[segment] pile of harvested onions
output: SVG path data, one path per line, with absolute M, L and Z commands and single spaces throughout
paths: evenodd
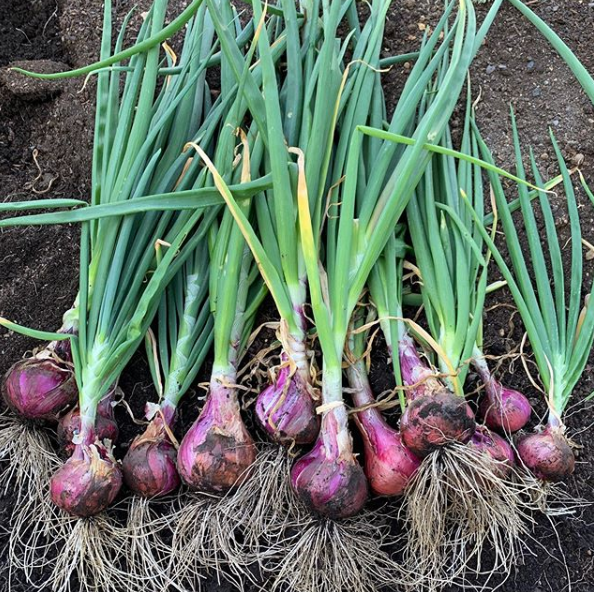
M 529 541 L 534 512 L 543 511 L 558 491 L 548 485 L 573 473 L 576 458 L 562 419 L 586 365 L 594 337 L 594 315 L 584 281 L 580 216 L 568 168 L 553 136 L 560 176 L 545 183 L 532 158 L 532 182 L 527 179 L 516 123 L 511 115 L 517 169 L 513 174 L 498 168 L 474 118 L 473 96 L 468 84 L 459 149 L 455 150 L 450 121 L 469 75 L 469 68 L 502 3 L 495 1 L 478 31 L 471 0 L 452 0 L 416 55 L 381 58 L 389 0 L 372 0 L 363 18 L 352 0 L 330 2 L 281 0 L 275 7 L 252 0 L 249 20 L 229 0 L 195 0 L 170 25 L 165 25 L 166 0 L 155 0 L 129 50 L 122 47 L 129 17 L 112 45 L 112 10 L 106 1 L 100 61 L 72 72 L 35 76 L 47 78 L 93 74 L 98 78 L 91 203 L 64 199 L 3 203 L 0 210 L 21 212 L 42 206 L 52 211 L 5 218 L 0 226 L 77 223 L 82 226 L 78 297 L 57 332 L 31 329 L 1 318 L 0 325 L 50 344 L 15 364 L 2 380 L 2 394 L 8 409 L 0 418 L 1 484 L 18 492 L 9 540 L 11 564 L 35 587 L 48 567 L 52 589 L 131 590 L 195 589 L 206 572 L 240 586 L 266 578 L 269 589 L 309 591 L 370 590 L 399 585 L 431 590 L 507 575 Z M 487 293 L 508 288 L 523 320 L 549 410 L 547 425 L 526 433 L 532 410 L 527 396 L 498 382 L 488 364 L 482 338 Z M 144 428 L 117 459 L 114 445 L 120 434 L 113 407 L 127 404 L 118 377 L 144 342 L 157 400 L 146 400 Z M 368 372 L 378 329 L 386 341 L 396 387 L 388 397 L 373 394 Z M 555 186 L 565 191 L 571 230 L 570 282 L 548 199 Z M 383 67 L 403 59 L 416 60 L 390 118 L 382 86 Z M 203 373 L 212 348 L 207 391 L 192 426 L 178 425 L 178 407 Z M 258 313 L 268 293 L 276 310 L 276 347 L 257 352 Z M 589 90 L 592 81 L 549 28 L 537 21 Z M 251 398 L 245 368 L 263 367 L 269 381 Z M 511 265 L 493 239 L 500 223 Z M 509 202 L 501 178 L 510 180 L 520 199 Z M 534 210 L 545 220 L 546 241 L 540 241 Z M 487 283 L 495 262 L 505 282 Z M 178 57 L 166 41 L 177 33 L 180 50 Z M 402 535 L 391 535 L 393 521 L 403 522 Z M 528 237 L 529 253 L 522 252 L 519 232 Z M 422 313 L 413 320 L 406 315 L 418 303 Z M 221 80 L 217 89 L 210 88 L 211 73 Z

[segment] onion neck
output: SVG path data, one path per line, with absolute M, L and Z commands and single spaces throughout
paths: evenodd
M 96 431 L 95 427 L 96 423 L 97 407 L 96 405 L 87 405 L 81 406 L 80 415 L 80 442 L 75 442 L 75 445 L 79 443 L 85 446 L 90 446 L 96 442 Z
M 320 434 L 328 457 L 336 458 L 345 454 L 352 454 L 352 440 L 348 428 L 348 416 L 342 393 L 342 369 L 325 366 L 323 372 L 322 397 L 322 406 L 327 408 L 322 414 L 322 418 Z
M 177 407 L 177 406 L 168 400 L 164 400 L 160 406 L 160 412 L 166 425 L 171 426 L 173 423 Z
M 226 409 L 239 412 L 239 404 L 235 387 L 236 381 L 236 371 L 230 366 L 225 367 L 221 366 L 214 366 L 211 375 L 208 398 L 205 406 L 208 405 L 212 408 L 222 411 Z
M 307 347 L 307 336 L 305 323 L 305 319 L 303 316 L 301 326 L 290 329 L 285 321 L 281 319 L 281 328 L 280 332 L 282 345 L 281 362 L 289 362 L 304 385 L 311 386 L 310 368 Z
M 553 385 L 549 389 L 550 393 L 547 398 L 549 409 L 547 420 L 547 425 L 552 429 L 559 432 L 564 432 L 566 428 L 562 416 L 567 402 L 567 398 L 564 394 L 567 388 L 567 384 L 562 379 L 564 372 L 558 368 L 562 363 L 557 360 L 553 360 L 553 367 L 552 372 L 554 379 Z
M 473 351 L 472 363 L 480 379 L 483 383 L 486 391 L 489 396 L 495 396 L 500 394 L 498 390 L 500 386 L 498 382 L 494 378 L 490 370 L 482 352 L 476 345 Z
M 111 387 L 106 393 L 98 397 L 98 393 L 104 390 L 104 385 L 101 378 L 102 360 L 107 344 L 105 343 L 96 343 L 93 347 L 88 357 L 87 364 L 83 369 L 82 378 L 82 384 L 79 395 L 79 402 L 81 425 L 81 429 L 80 434 L 82 443 L 87 445 L 95 443 L 96 435 L 95 427 L 98 407 L 101 402 L 101 400 L 115 392 L 115 386 Z
M 352 397 L 354 404 L 358 407 L 363 407 L 372 405 L 376 402 L 372 391 L 364 361 L 360 359 L 347 367 L 347 376 L 352 393 Z M 357 417 L 363 428 L 367 430 L 378 424 L 384 424 L 385 420 L 377 407 L 370 407 L 357 413 Z
M 401 333 L 399 340 L 399 347 L 398 347 L 402 379 L 405 386 L 419 385 L 415 388 L 407 389 L 406 396 L 409 402 L 419 397 L 428 395 L 443 388 L 440 382 L 434 375 L 430 368 L 423 362 L 418 353 L 414 342 L 408 333 Z
M 565 426 L 560 417 L 558 413 L 554 409 L 549 409 L 547 421 L 547 428 L 556 431 L 565 431 Z

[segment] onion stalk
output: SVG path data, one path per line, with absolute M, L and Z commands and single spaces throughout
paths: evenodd
M 384 188 L 385 163 L 392 159 L 393 152 L 375 168 L 359 171 L 359 158 L 362 153 L 381 154 L 382 146 L 375 142 L 371 132 L 368 146 L 363 147 L 363 138 L 358 128 L 353 134 L 345 163 L 346 182 L 331 197 L 339 213 L 339 219 L 328 223 L 326 270 L 327 277 L 322 280 L 317 253 L 319 247 L 311 229 L 311 214 L 305 200 L 307 188 L 302 186 L 299 198 L 300 231 L 310 285 L 312 306 L 324 359 L 324 375 L 322 429 L 320 438 L 325 456 L 318 456 L 320 465 L 350 466 L 351 479 L 340 486 L 333 495 L 338 496 L 358 482 L 359 467 L 354 458 L 343 399 L 340 367 L 350 319 L 372 266 L 379 256 L 403 207 L 410 198 L 420 176 L 417 171 L 431 158 L 416 147 L 405 149 Z M 459 77 L 468 66 L 465 48 L 470 52 L 474 30 L 473 7 L 461 4 L 454 52 L 447 77 L 436 96 L 436 109 L 430 110 L 418 125 L 414 135 L 423 141 L 430 129 L 436 136 L 440 136 L 447 119 L 441 119 L 448 114 L 450 102 L 461 88 Z M 357 488 L 351 496 L 351 504 L 344 504 L 339 513 L 326 503 L 318 506 L 316 510 L 334 517 L 343 517 L 360 511 L 364 499 Z M 299 494 L 306 497 L 318 487 L 325 488 L 323 481 L 301 482 L 294 468 L 293 479 Z M 392 126 L 404 125 L 395 115 Z M 363 195 L 358 196 L 357 187 L 365 187 Z
M 431 582 L 462 581 L 479 561 L 486 542 L 496 551 L 496 570 L 508 573 L 526 531 L 527 509 L 520 487 L 507 480 L 515 460 L 509 444 L 483 426 L 477 426 L 471 409 L 466 402 L 463 389 L 471 355 L 476 349 L 483 309 L 487 279 L 483 240 L 474 226 L 474 217 L 484 217 L 481 164 L 477 159 L 478 145 L 470 142 L 471 103 L 469 95 L 461 153 L 457 165 L 452 152 L 436 155 L 426 170 L 424 178 L 407 208 L 408 227 L 416 262 L 409 268 L 421 279 L 421 295 L 429 331 L 402 317 L 402 261 L 397 258 L 394 238 L 371 276 L 370 290 L 378 311 L 390 350 L 397 342 L 399 362 L 395 377 L 405 385 L 406 396 L 401 397 L 403 412 L 400 428 L 404 442 L 415 454 L 425 458 L 405 495 L 403 513 L 409 526 L 409 537 L 405 549 L 406 564 L 423 579 Z M 437 373 L 420 359 L 406 325 L 421 342 L 430 346 L 437 358 Z M 440 142 L 450 152 L 451 138 L 447 130 Z M 458 201 L 459 191 L 465 196 L 468 210 Z M 466 155 L 474 156 L 469 163 Z
M 239 365 L 246 350 L 257 310 L 266 292 L 255 260 L 230 212 L 226 209 L 219 223 L 212 225 L 209 234 L 210 265 L 209 278 L 209 299 L 213 318 L 214 360 L 206 400 L 199 415 L 182 440 L 177 455 L 177 468 L 182 481 L 193 493 L 184 497 L 173 528 L 172 555 L 177 559 L 171 577 L 182 586 L 194 585 L 200 569 L 214 570 L 218 575 L 231 579 L 240 578 L 259 553 L 259 541 L 254 549 L 249 546 L 256 539 L 249 530 L 244 536 L 245 519 L 260 496 L 260 483 L 252 484 L 253 474 L 257 472 L 261 459 L 257 447 L 242 418 L 239 394 Z M 239 94 L 227 116 L 218 139 L 215 155 L 212 161 L 198 144 L 189 145 L 206 164 L 205 173 L 209 174 L 218 188 L 238 180 L 245 184 L 261 170 L 264 153 L 264 143 L 254 122 L 247 134 L 238 128 L 245 118 L 247 104 Z M 221 92 L 229 92 L 236 84 L 233 71 L 234 63 L 224 52 L 221 62 Z M 256 83 L 252 77 L 248 80 L 249 67 L 255 48 L 252 43 L 245 57 L 241 54 L 242 70 L 237 83 L 240 89 Z M 228 2 L 217 3 L 218 16 L 230 22 L 236 19 Z M 252 199 L 239 200 L 238 206 L 248 219 L 252 217 Z M 218 26 L 212 5 L 213 23 Z M 241 153 L 236 147 L 239 137 Z M 221 565 L 229 566 L 224 573 Z
M 172 559 L 170 546 L 163 540 L 171 526 L 175 512 L 175 496 L 169 496 L 177 490 L 181 482 L 177 468 L 177 449 L 179 445 L 174 433 L 178 405 L 193 383 L 212 345 L 213 320 L 208 301 L 208 250 L 205 240 L 195 250 L 167 287 L 160 301 L 156 331 L 149 330 L 145 339 L 146 351 L 153 380 L 159 399 L 157 403 L 146 402 L 145 415 L 149 425 L 132 442 L 122 462 L 124 482 L 132 494 L 128 499 L 126 529 L 130 534 L 126 541 L 126 557 L 133 558 L 139 574 L 151 573 L 155 587 L 164 588 L 172 584 L 167 568 Z
M 145 431 L 134 439 L 123 461 L 122 466 L 126 485 L 137 495 L 150 499 L 163 496 L 174 491 L 180 482 L 176 466 L 176 451 L 173 433 L 176 411 L 180 401 L 192 384 L 212 344 L 212 316 L 209 309 L 206 277 L 208 272 L 208 255 L 204 243 L 196 249 L 165 291 L 160 304 L 158 316 L 158 339 L 149 331 L 146 341 L 147 356 L 160 401 L 156 404 L 147 402 L 145 416 L 149 423 Z
M 158 307 L 164 289 L 209 232 L 218 211 L 203 207 L 216 204 L 199 193 L 207 178 L 200 170 L 198 159 L 191 160 L 184 148 L 186 141 L 198 138 L 208 148 L 230 104 L 229 98 L 212 103 L 204 78 L 207 56 L 212 54 L 212 28 L 204 8 L 189 27 L 182 54 L 183 71 L 165 82 L 155 96 L 160 61 L 158 47 L 132 57 L 120 101 L 120 72 L 99 72 L 97 120 L 94 151 L 92 207 L 85 208 L 81 244 L 79 334 L 73 340 L 73 358 L 79 391 L 81 425 L 72 458 L 55 473 L 51 485 L 52 499 L 58 506 L 78 517 L 100 514 L 115 498 L 122 483 L 121 472 L 111 453 L 111 444 L 97 439 L 97 412 L 99 403 L 143 339 Z M 88 552 L 106 557 L 104 562 L 73 561 L 80 580 L 111 581 L 141 581 L 150 576 L 129 565 L 125 573 L 120 570 L 125 545 L 106 515 L 99 516 L 96 520 L 63 520 L 59 534 L 71 540 L 79 538 L 74 550 L 82 558 Z M 140 29 L 139 40 L 162 30 L 166 1 L 157 1 Z M 183 194 L 199 198 L 177 214 L 160 204 L 170 194 Z M 106 2 L 102 56 L 110 52 L 111 6 Z M 71 221 L 82 211 L 42 214 L 44 224 Z M 59 583 L 70 577 L 71 570 L 54 569 L 51 578 Z M 43 527 L 51 547 L 59 537 L 51 525 Z M 29 556 L 36 546 L 23 542 L 24 564 L 27 569 Z M 161 258 L 155 251 L 157 240 L 170 245 Z M 22 216 L 18 223 L 31 223 L 31 217 Z M 117 215 L 127 203 L 127 216 Z M 96 210 L 103 208 L 105 218 L 97 215 Z M 20 532 L 29 539 L 38 535 Z M 97 529 L 110 531 L 105 537 Z M 69 553 L 67 545 L 60 552 Z
M 198 569 L 214 569 L 218 574 L 222 563 L 232 566 L 225 577 L 234 578 L 252 561 L 252 555 L 244 552 L 238 533 L 239 522 L 231 516 L 244 514 L 253 502 L 254 492 L 244 487 L 244 483 L 251 480 L 258 453 L 257 447 L 242 418 L 238 388 L 240 362 L 246 350 L 256 313 L 266 293 L 252 255 L 230 213 L 226 211 L 219 224 L 211 226 L 209 243 L 211 253 L 209 298 L 213 318 L 214 361 L 206 400 L 198 417 L 182 439 L 177 454 L 177 468 L 183 483 L 196 493 L 184 497 L 184 503 L 176 516 L 172 546 L 178 567 L 174 575 L 175 580 L 186 584 L 195 580 Z M 240 174 L 245 181 L 260 167 L 261 144 L 257 142 L 252 152 L 244 135 L 241 171 L 233 171 L 233 153 L 235 136 L 228 126 L 228 137 L 219 140 L 219 161 L 228 163 L 220 171 L 228 178 Z M 252 201 L 246 200 L 241 205 L 248 214 Z M 215 167 L 206 155 L 201 153 L 208 167 Z M 223 546 L 219 541 L 219 537 L 225 541 Z
M 338 221 L 330 220 L 328 228 L 327 261 L 323 282 L 318 263 L 319 238 L 314 234 L 312 223 L 316 213 L 311 211 L 304 158 L 301 151 L 299 159 L 300 173 L 297 196 L 301 245 L 310 288 L 312 306 L 324 359 L 322 430 L 317 450 L 327 456 L 324 462 L 318 454 L 315 461 L 295 465 L 293 481 L 303 498 L 320 513 L 338 517 L 356 513 L 361 507 L 366 495 L 359 495 L 365 480 L 360 480 L 361 470 L 354 458 L 342 394 L 342 378 L 341 361 L 351 315 L 371 268 L 389 237 L 390 231 L 402 211 L 422 173 L 422 165 L 430 160 L 430 155 L 423 150 L 422 145 L 428 136 L 440 136 L 447 121 L 447 115 L 453 107 L 471 57 L 475 27 L 473 7 L 461 2 L 451 63 L 435 102 L 419 124 L 414 135 L 420 142 L 406 148 L 384 187 L 385 175 L 395 151 L 391 143 L 385 141 L 383 159 L 375 169 L 371 170 L 364 197 L 356 204 L 357 187 L 362 185 L 363 177 L 357 182 L 357 167 L 364 137 L 369 137 L 369 145 L 380 155 L 382 146 L 373 139 L 374 132 L 357 126 L 344 156 L 334 170 L 346 172 L 345 183 L 332 193 L 331 204 L 339 213 Z M 315 499 L 325 499 L 312 490 L 319 485 L 323 490 L 326 479 L 324 470 L 318 473 L 319 480 L 299 480 L 300 470 L 312 471 L 311 466 L 320 462 L 320 469 L 327 463 L 352 478 L 338 480 L 335 495 L 339 496 L 350 488 L 350 483 L 360 483 L 352 491 L 353 504 L 342 504 L 340 510 L 331 503 L 332 495 L 318 505 Z M 242 217 L 234 212 L 259 260 L 267 285 L 279 284 L 274 263 L 266 255 L 253 231 Z M 409 114 L 408 124 L 415 109 L 403 99 L 412 96 L 421 97 L 419 86 L 415 86 L 401 99 L 402 111 Z M 395 130 L 406 124 L 396 114 L 391 127 Z M 380 16 L 387 8 L 387 4 L 378 2 L 376 8 Z M 354 242 L 354 252 L 337 248 L 341 244 L 350 245 Z M 425 60 L 416 62 L 421 74 L 426 65 Z M 263 30 L 259 43 L 265 43 L 266 35 Z M 370 56 L 379 50 L 373 46 Z M 225 194 L 226 203 L 234 204 Z M 355 223 L 355 209 L 360 210 Z M 438 66 L 434 62 L 430 71 Z
M 383 249 L 431 157 L 431 152 L 425 150 L 426 142 L 441 136 L 462 87 L 473 52 L 475 29 L 474 13 L 471 5 L 461 1 L 456 26 L 447 36 L 432 60 L 432 53 L 439 41 L 439 31 L 425 41 L 423 56 L 418 59 L 392 120 L 390 131 L 397 133 L 409 131 L 414 124 L 416 109 L 428 83 L 439 67 L 447 47 L 454 39 L 454 50 L 435 103 L 416 127 L 410 145 L 401 150 L 368 124 L 381 126 L 385 114 L 377 68 L 387 1 L 377 1 L 372 4 L 371 28 L 366 31 L 372 38 L 362 60 L 372 68 L 360 64 L 353 92 L 337 105 L 342 127 L 326 188 L 329 192 L 327 234 L 323 249 L 319 230 L 316 209 L 316 193 L 308 182 L 308 168 L 317 166 L 318 161 L 309 160 L 311 145 L 289 151 L 297 155 L 298 179 L 291 192 L 296 213 L 297 234 L 309 285 L 310 299 L 323 357 L 322 400 L 318 412 L 322 415 L 320 434 L 312 450 L 294 464 L 291 475 L 293 486 L 304 505 L 317 516 L 333 519 L 344 519 L 361 511 L 368 494 L 367 480 L 354 454 L 343 395 L 342 359 L 352 314 L 358 302 L 370 271 Z M 257 260 L 265 282 L 275 297 L 279 311 L 291 311 L 290 302 L 281 296 L 287 292 L 276 259 L 269 256 L 253 227 L 220 177 L 217 184 Z M 361 589 L 374 589 L 384 580 L 382 538 L 373 545 L 378 552 L 372 568 L 355 563 L 354 572 L 349 574 Z M 310 528 L 286 543 L 298 549 L 311 536 L 322 542 L 327 537 L 315 535 L 328 522 L 313 519 Z M 309 583 L 306 558 L 297 565 L 291 564 L 291 571 L 304 575 L 303 585 L 315 590 L 319 581 Z M 329 21 L 344 9 L 346 14 L 350 2 L 324 6 L 324 20 Z M 267 133 L 276 137 L 272 157 L 279 151 L 287 154 L 278 124 Z M 269 43 L 267 29 L 261 29 L 259 45 L 264 68 L 267 57 Z M 272 569 L 282 578 L 290 577 L 283 565 L 296 554 L 290 550 Z M 285 174 L 272 167 L 272 176 L 281 191 L 286 191 Z M 276 100 L 271 100 L 265 80 L 266 108 L 278 109 Z M 452 2 L 439 25 L 443 31 L 454 6 Z M 362 168 L 359 158 L 366 155 L 373 166 Z M 319 552 L 328 557 L 334 547 L 328 546 Z M 356 519 L 352 519 L 344 528 L 355 528 Z M 320 259 L 323 252 L 327 256 L 323 269 Z M 257 108 L 253 100 L 249 110 Z M 336 589 L 326 581 L 327 589 Z M 349 78 L 344 74 L 345 89 Z
M 517 230 L 512 219 L 500 180 L 491 177 L 497 211 L 500 217 L 512 265 L 507 264 L 482 224 L 477 225 L 511 291 L 527 331 L 549 410 L 546 425 L 539 427 L 536 434 L 518 436 L 518 454 L 525 466 L 539 479 L 546 481 L 557 481 L 565 478 L 573 472 L 575 465 L 575 455 L 567 438 L 563 415 L 571 399 L 573 391 L 585 368 L 594 337 L 594 313 L 588 304 L 591 292 L 584 287 L 582 250 L 580 221 L 575 194 L 567 167 L 555 138 L 551 132 L 551 139 L 563 179 L 571 232 L 571 250 L 569 294 L 566 298 L 566 273 L 553 214 L 547 194 L 539 192 L 538 205 L 544 219 L 546 244 L 551 269 L 549 273 L 532 206 L 523 185 L 518 184 L 523 223 L 529 248 L 527 252 L 522 248 Z M 525 173 L 516 123 L 512 112 L 512 125 L 518 177 L 525 178 Z M 483 157 L 489 161 L 492 157 L 476 126 L 475 131 Z M 537 183 L 542 181 L 531 151 L 531 167 Z M 584 189 L 592 195 L 584 180 Z
M 256 200 L 258 235 L 258 248 L 266 253 L 267 260 L 274 269 L 274 280 L 268 286 L 280 316 L 281 366 L 273 372 L 275 380 L 259 395 L 256 406 L 256 415 L 261 426 L 272 440 L 289 445 L 311 443 L 317 435 L 319 422 L 313 408 L 319 395 L 312 381 L 311 357 L 309 350 L 305 312 L 307 291 L 307 279 L 297 234 L 293 181 L 286 166 L 289 157 L 285 142 L 290 146 L 310 146 L 318 164 L 307 171 L 308 181 L 316 187 L 312 200 L 320 216 L 336 120 L 335 109 L 341 90 L 340 61 L 342 50 L 335 41 L 340 14 L 340 2 L 324 21 L 308 20 L 303 30 L 299 32 L 298 15 L 293 2 L 282 2 L 287 65 L 282 87 L 279 93 L 271 52 L 274 46 L 269 39 L 269 27 L 260 35 L 259 44 L 262 57 L 263 83 L 265 102 L 247 85 L 243 89 L 253 116 L 268 147 L 274 190 Z M 228 42 L 222 46 L 240 73 L 241 60 Z M 261 19 L 262 10 L 255 5 L 255 18 Z M 221 38 L 226 33 L 219 22 Z

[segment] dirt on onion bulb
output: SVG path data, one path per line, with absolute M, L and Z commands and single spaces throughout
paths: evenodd
M 234 486 L 239 484 L 249 476 L 249 469 L 256 459 L 256 446 L 241 417 L 239 403 L 234 389 L 224 384 L 232 384 L 232 380 L 217 379 L 213 377 L 208 398 L 199 416 L 184 437 L 178 450 L 177 461 L 178 470 L 183 482 L 195 490 L 208 493 L 224 493 Z
M 464 398 L 456 395 L 444 387 L 440 392 L 418 398 L 408 403 L 401 420 L 400 429 L 404 443 L 414 454 L 421 458 L 426 456 L 433 451 L 452 442 L 465 443 L 470 440 L 475 431 L 476 425 L 474 414 Z
M 177 489 L 180 483 L 180 478 L 176 467 L 177 451 L 172 440 L 170 428 L 173 422 L 175 410 L 163 405 L 150 421 L 145 431 L 135 438 L 123 460 L 122 467 L 124 479 L 127 486 L 138 495 L 147 498 L 153 498 L 163 496 Z
M 33 357 L 16 362 L 7 372 L 2 383 L 2 395 L 9 408 L 22 417 L 33 420 L 56 420 L 61 412 L 75 401 L 78 393 L 76 382 L 72 370 L 66 365 L 58 362 L 46 350 Z
M 423 458 L 435 450 L 454 442 L 467 443 L 475 432 L 476 423 L 473 411 L 462 396 L 458 396 L 442 385 L 420 359 L 413 341 L 408 335 L 400 339 L 399 352 L 403 382 L 410 387 L 407 391 L 408 403 L 401 419 L 400 430 L 404 443 L 416 456 Z

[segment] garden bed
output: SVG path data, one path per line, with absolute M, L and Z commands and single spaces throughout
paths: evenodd
M 48 197 L 89 198 L 94 101 L 92 80 L 83 88 L 83 80 L 75 79 L 34 88 L 4 71 L 9 63 L 22 60 L 47 60 L 31 69 L 63 63 L 73 67 L 87 63 L 98 54 L 102 9 L 100 0 L 3 0 L 0 4 L 0 168 L 0 198 L 14 200 Z M 552 127 L 568 162 L 578 163 L 589 182 L 594 180 L 594 108 L 562 61 L 535 29 L 512 7 L 505 3 L 473 66 L 473 94 L 482 93 L 476 117 L 500 167 L 513 169 L 513 154 L 508 114 L 510 102 L 514 106 L 522 142 L 533 147 L 544 177 L 557 174 L 547 127 Z M 57 227 L 12 228 L 0 230 L 0 315 L 28 326 L 49 330 L 58 328 L 63 311 L 72 303 L 77 289 L 78 228 L 68 225 Z M 533 549 L 501 589 L 505 591 L 563 592 L 571 582 L 573 592 L 592 592 L 594 573 L 594 510 L 588 506 L 575 517 L 541 518 L 535 528 Z M 566 422 L 578 447 L 578 468 L 567 484 L 570 493 L 594 503 L 594 431 L 588 429 L 594 422 L 594 402 L 582 405 L 579 401 L 594 391 L 593 358 L 575 392 L 576 405 Z M 586 1 L 538 0 L 529 3 L 573 49 L 589 70 L 594 73 L 594 7 Z M 395 0 L 386 30 L 386 54 L 402 53 L 416 49 L 425 28 L 435 22 L 443 2 L 436 0 Z M 521 322 L 505 293 L 494 293 L 488 301 L 485 346 L 488 353 L 501 356 L 516 350 L 523 334 Z M 146 361 L 137 353 L 120 382 L 135 413 L 139 415 L 152 386 Z M 541 397 L 531 385 L 520 362 L 509 357 L 498 370 L 505 383 L 528 394 L 537 410 L 543 412 Z M 4 373 L 26 351 L 38 345 L 33 340 L 1 330 L 0 337 L 0 373 Z M 378 393 L 390 387 L 394 378 L 381 351 L 373 361 L 372 382 Z M 396 65 L 386 77 L 387 102 L 398 94 L 410 65 Z M 579 194 L 584 237 L 594 244 L 594 208 L 583 194 Z M 129 420 L 126 410 L 117 409 L 123 428 L 118 453 L 124 451 L 140 428 Z M 197 413 L 196 398 L 189 394 L 181 410 L 181 425 L 187 424 Z M 569 225 L 561 204 L 553 200 L 560 236 L 568 236 Z M 0 590 L 8 580 L 5 540 L 0 538 Z M 0 524 L 7 524 L 12 510 L 10 494 L 0 498 Z M 130 0 L 116 2 L 119 19 L 133 6 Z M 10 592 L 30 589 L 13 576 Z M 178 13 L 183 1 L 170 2 L 172 11 Z M 211 590 L 224 589 L 213 581 Z M 587 269 L 589 286 L 592 267 Z M 201 376 L 209 376 L 206 367 Z

